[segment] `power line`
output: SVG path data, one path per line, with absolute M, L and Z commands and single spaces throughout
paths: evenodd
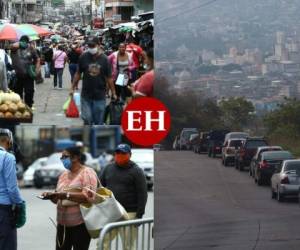
M 209 1 L 208 1 L 199 5 L 199 6 L 194 7 L 187 9 L 183 12 L 175 14 L 176 15 L 169 16 L 156 20 L 155 19 L 155 24 L 156 24 L 163 21 L 173 18 L 178 17 L 178 16 L 186 14 L 198 9 L 209 5 L 217 1 L 218 0 L 211 0 Z

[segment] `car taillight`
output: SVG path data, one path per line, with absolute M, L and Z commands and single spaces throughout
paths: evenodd
M 268 161 L 263 160 L 260 164 L 259 167 L 262 168 L 268 168 L 269 166 L 267 162 Z
M 289 184 L 290 183 L 289 180 L 288 176 L 286 176 L 281 180 L 281 184 Z

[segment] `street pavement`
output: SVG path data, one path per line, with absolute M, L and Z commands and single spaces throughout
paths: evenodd
M 50 188 L 49 190 L 43 189 L 43 190 L 31 188 L 22 188 L 21 191 L 22 198 L 26 201 L 27 205 L 27 221 L 24 227 L 18 230 L 18 249 L 23 250 L 55 250 L 55 241 L 56 229 L 52 222 L 50 221 L 49 216 L 56 222 L 56 206 L 49 201 L 45 201 L 41 200 L 36 197 L 45 191 L 52 191 Z M 148 200 L 144 217 L 145 218 L 153 217 L 153 192 L 148 192 Z M 92 240 L 90 250 L 96 250 L 96 240 Z
M 64 70 L 63 79 L 63 89 L 61 90 L 53 89 L 53 77 L 44 79 L 44 83 L 35 85 L 34 104 L 34 108 L 33 121 L 32 125 L 60 125 L 64 126 L 73 125 L 82 125 L 83 123 L 80 118 L 66 118 L 62 108 L 64 104 L 68 97 L 71 87 L 71 83 L 69 71 L 67 65 Z M 42 69 L 43 77 L 44 75 L 44 69 Z
M 240 172 L 231 167 L 223 167 L 220 159 L 211 159 L 206 156 L 187 151 L 161 151 L 155 153 L 155 225 L 154 230 L 155 244 L 155 250 L 167 249 L 182 250 L 199 250 L 203 249 L 226 250 L 265 250 L 300 249 L 300 209 L 297 198 L 282 203 L 272 200 L 269 186 L 258 187 L 247 172 Z

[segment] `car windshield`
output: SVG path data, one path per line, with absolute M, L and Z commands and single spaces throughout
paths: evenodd
M 232 140 L 234 141 L 230 141 L 229 146 L 232 147 L 240 147 L 242 144 L 242 140 Z
M 266 152 L 263 154 L 264 156 L 263 158 L 266 160 L 277 160 L 288 159 L 292 159 L 293 157 L 291 153 L 289 152 L 283 151 L 279 151 L 277 152 Z
M 300 173 L 300 161 L 296 161 L 298 162 L 290 162 L 286 164 L 288 165 L 286 165 L 284 170 L 285 172 L 290 171 L 297 171 L 295 172 Z
M 263 146 L 267 146 L 267 143 L 265 141 L 261 140 L 249 140 L 251 141 L 247 141 L 246 147 L 249 148 L 255 148 Z
M 153 163 L 154 161 L 154 155 L 152 150 L 145 150 L 147 151 L 141 150 L 142 151 L 136 150 L 132 150 L 132 154 L 131 159 L 133 162 L 139 163 L 143 162 L 144 163 Z

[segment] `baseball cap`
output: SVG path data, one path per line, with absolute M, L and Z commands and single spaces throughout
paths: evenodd
M 127 144 L 119 144 L 115 150 L 115 152 L 127 153 L 131 153 L 131 147 Z
M 87 44 L 90 45 L 95 46 L 93 45 L 98 45 L 100 42 L 98 37 L 94 36 L 91 36 L 87 38 Z

